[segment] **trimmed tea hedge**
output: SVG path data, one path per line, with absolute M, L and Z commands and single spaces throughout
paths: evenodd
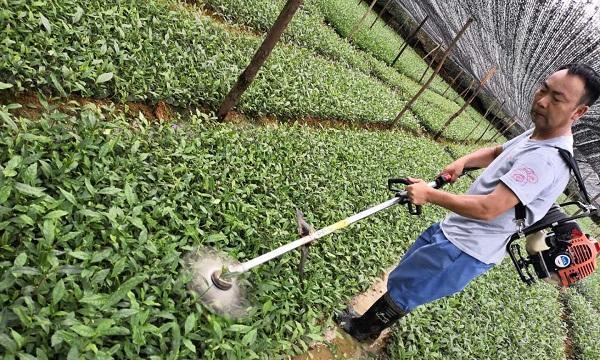
M 201 112 L 189 120 L 166 125 L 150 125 L 143 119 L 127 119 L 106 109 L 100 111 L 91 104 L 64 112 L 47 110 L 38 121 L 12 117 L 7 107 L 2 107 L 0 141 L 0 309 L 0 346 L 7 352 L 40 357 L 124 358 L 195 357 L 195 353 L 206 359 L 267 358 L 304 351 L 309 341 L 319 339 L 333 312 L 355 293 L 366 289 L 381 271 L 395 262 L 419 231 L 444 213 L 436 207 L 426 207 L 424 217 L 410 217 L 404 208 L 391 209 L 335 235 L 322 239 L 311 250 L 306 291 L 301 292 L 296 271 L 298 257 L 294 252 L 252 271 L 246 280 L 253 285 L 248 295 L 254 307 L 248 318 L 237 322 L 209 314 L 185 288 L 189 278 L 182 270 L 181 255 L 199 245 L 215 247 L 243 261 L 297 238 L 293 210 L 299 207 L 316 227 L 322 227 L 390 197 L 386 189 L 386 178 L 413 175 L 429 179 L 437 174 L 438 166 L 451 160 L 434 142 L 398 132 L 319 130 L 294 126 L 240 128 L 214 124 Z

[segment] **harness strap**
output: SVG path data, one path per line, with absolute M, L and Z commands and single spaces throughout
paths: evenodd
M 590 198 L 582 178 L 580 170 L 574 158 L 569 151 L 558 147 L 554 147 L 558 150 L 560 156 L 564 160 L 576 179 L 580 192 L 583 196 L 586 202 L 589 204 L 591 203 Z M 515 207 L 515 220 L 519 223 L 524 223 L 526 216 L 526 207 L 520 201 Z

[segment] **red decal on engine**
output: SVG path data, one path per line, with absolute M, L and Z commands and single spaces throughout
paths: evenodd
M 534 170 L 528 167 L 522 167 L 512 171 L 511 176 L 516 182 L 524 185 L 530 183 L 534 184 L 538 182 L 538 178 Z

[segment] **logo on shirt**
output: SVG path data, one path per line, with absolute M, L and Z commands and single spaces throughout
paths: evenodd
M 524 185 L 529 183 L 534 184 L 538 182 L 538 178 L 534 170 L 528 167 L 522 167 L 516 169 L 512 171 L 511 176 L 514 181 L 520 184 Z

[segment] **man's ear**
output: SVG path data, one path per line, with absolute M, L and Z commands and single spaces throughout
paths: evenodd
M 584 115 L 588 111 L 590 107 L 586 105 L 580 105 L 576 110 L 574 113 L 573 117 L 573 121 L 577 120 L 578 119 Z

